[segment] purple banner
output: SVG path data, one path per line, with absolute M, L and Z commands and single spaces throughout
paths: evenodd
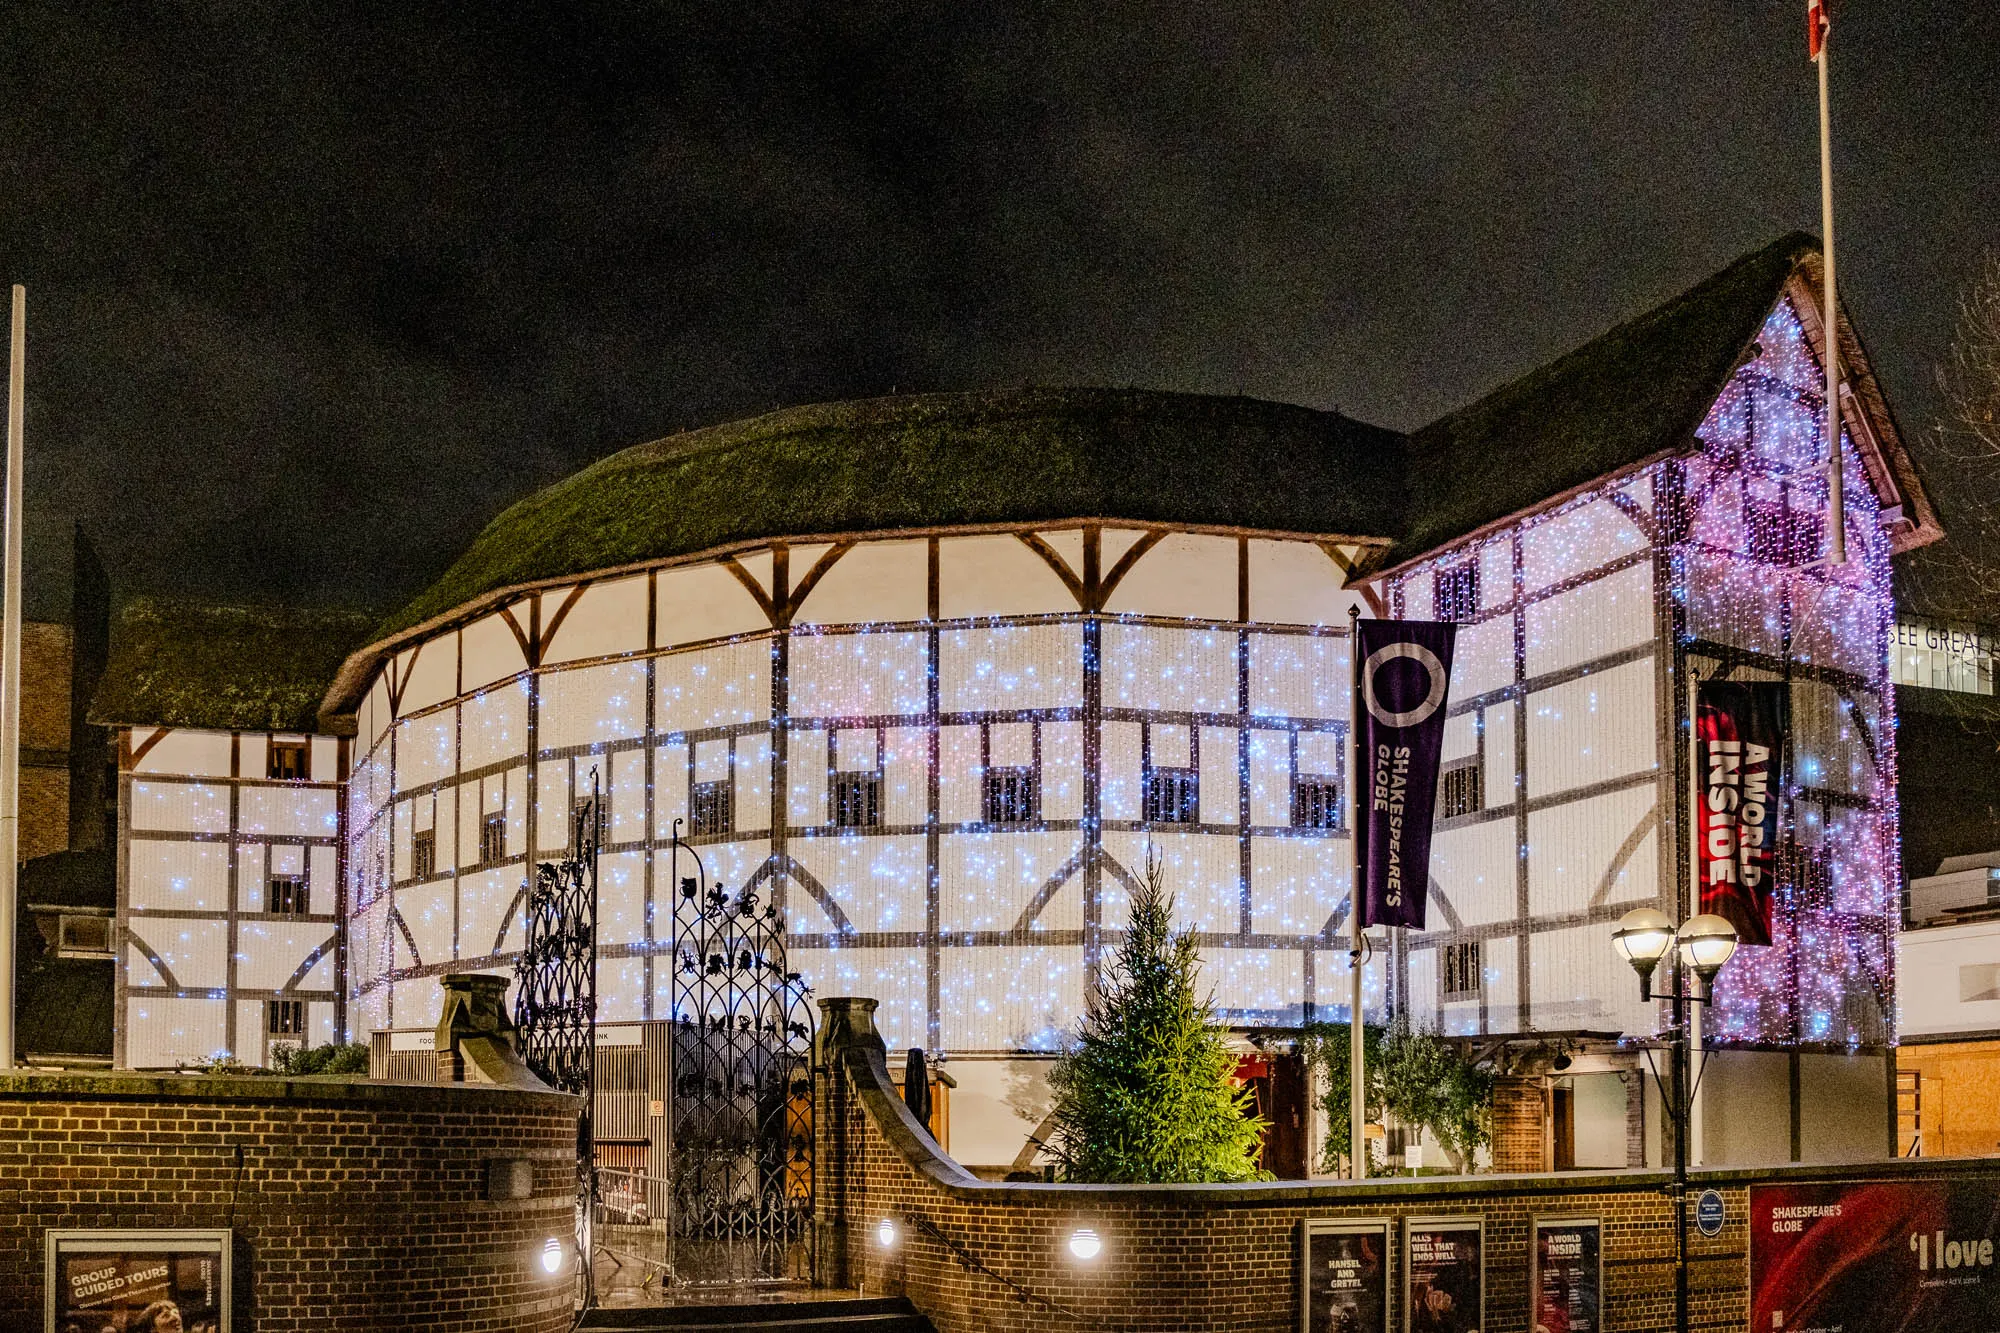
M 1360 620 L 1358 628 L 1355 716 L 1360 777 L 1360 816 L 1355 827 L 1362 924 L 1424 928 L 1431 838 L 1456 625 L 1448 622 Z

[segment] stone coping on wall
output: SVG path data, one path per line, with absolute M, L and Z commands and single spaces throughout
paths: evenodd
M 581 1099 L 546 1087 L 530 1088 L 473 1083 L 402 1083 L 333 1075 L 291 1077 L 233 1074 L 159 1074 L 122 1071 L 103 1072 L 19 1070 L 0 1072 L 0 1100 L 162 1101 L 184 1103 L 336 1103 L 404 1110 L 476 1109 L 576 1113 Z
M 910 1167 L 952 1195 L 970 1201 L 1072 1208 L 1086 1204 L 1172 1205 L 1209 1207 L 1344 1204 L 1374 1200 L 1473 1199 L 1481 1196 L 1664 1191 L 1673 1185 L 1673 1172 L 1663 1169 L 1611 1169 L 1550 1173 L 1407 1177 L 1362 1180 L 1296 1180 L 1214 1184 L 1083 1184 L 987 1181 L 973 1175 L 947 1154 L 908 1109 L 889 1073 L 886 1046 L 874 1025 L 875 999 L 828 998 L 820 1000 L 823 1062 L 848 1074 L 864 1112 Z M 1977 1159 L 1886 1158 L 1824 1163 L 1689 1168 L 1689 1184 L 1695 1188 L 1785 1180 L 1907 1179 L 1941 1176 L 1964 1177 Z M 1991 1168 L 2000 1175 L 2000 1159 Z

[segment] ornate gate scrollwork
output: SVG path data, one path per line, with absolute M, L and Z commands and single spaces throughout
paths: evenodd
M 597 775 L 593 769 L 591 795 L 575 809 L 571 859 L 540 864 L 526 902 L 523 949 L 516 966 L 517 986 L 516 1020 L 523 1059 L 547 1085 L 582 1097 L 577 1136 L 577 1209 L 575 1242 L 581 1298 L 586 1307 L 595 1302 L 591 1260 L 595 1253 L 594 1216 L 597 1197 L 593 1113 L 596 1071 L 596 983 L 600 804 Z
M 671 1123 L 673 1140 L 671 1178 L 676 1274 L 683 1283 L 809 1281 L 813 1270 L 812 1010 L 809 986 L 787 966 L 783 917 L 750 889 L 732 897 L 718 884 L 704 891 L 699 876 L 680 879 L 673 914 Z M 675 856 L 684 848 L 676 821 Z

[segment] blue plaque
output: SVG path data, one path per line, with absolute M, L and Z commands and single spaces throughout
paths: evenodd
M 1698 1198 L 1695 1211 L 1697 1228 L 1704 1237 L 1714 1237 L 1720 1234 L 1724 1224 L 1725 1215 L 1724 1202 L 1719 1192 L 1713 1189 L 1705 1189 Z

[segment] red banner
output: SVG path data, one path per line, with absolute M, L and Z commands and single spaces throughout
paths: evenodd
M 1996 1239 L 2000 1239 L 2000 1180 L 1989 1178 L 1755 1186 L 1750 1191 L 1751 1329 L 1759 1333 L 1986 1333 L 2000 1326 L 2000 1267 L 1996 1267 Z
M 1702 682 L 1697 690 L 1696 769 L 1698 799 L 1698 843 L 1696 851 L 1701 912 L 1721 916 L 1735 925 L 1741 945 L 1772 944 L 1772 900 L 1783 776 L 1783 749 L 1789 726 L 1789 687 L 1781 682 Z

